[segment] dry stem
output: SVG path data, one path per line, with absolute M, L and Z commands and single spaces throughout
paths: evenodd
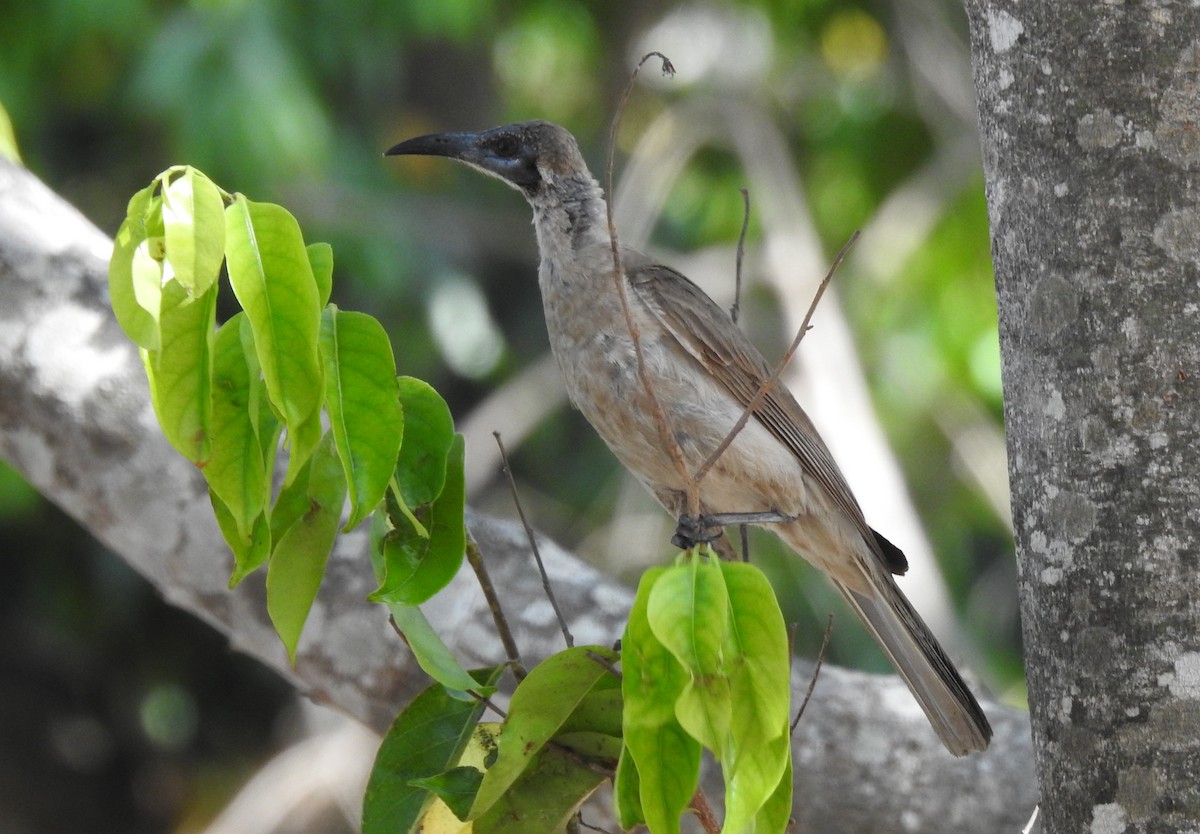
M 552 606 L 568 648 L 575 646 L 574 641 L 552 589 L 532 528 L 527 519 L 520 501 L 516 484 L 509 463 L 505 447 L 499 432 L 494 430 L 493 435 L 496 441 L 502 461 L 502 467 L 507 476 L 516 509 L 530 545 L 545 592 Z

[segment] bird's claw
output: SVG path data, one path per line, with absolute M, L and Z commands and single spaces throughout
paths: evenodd
M 716 513 L 698 516 L 687 514 L 680 516 L 675 532 L 671 540 L 673 545 L 682 549 L 689 549 L 699 544 L 709 544 L 719 538 L 725 525 L 747 523 L 756 524 L 789 523 L 797 518 L 773 511 L 734 513 Z

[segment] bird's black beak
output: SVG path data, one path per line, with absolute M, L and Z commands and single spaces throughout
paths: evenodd
M 490 175 L 494 176 L 527 193 L 534 191 L 542 179 L 538 169 L 536 151 L 514 125 L 477 133 L 461 132 L 430 134 L 409 139 L 394 146 L 385 152 L 386 156 L 412 155 L 439 156 L 458 160 Z
M 441 156 L 466 161 L 466 157 L 478 144 L 480 133 L 440 133 L 415 137 L 396 144 L 385 152 L 385 156 L 413 155 L 426 156 Z

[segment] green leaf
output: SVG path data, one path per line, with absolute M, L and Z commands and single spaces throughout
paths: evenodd
M 198 170 L 189 166 L 184 168 L 181 174 L 170 179 L 163 189 L 162 211 L 165 233 L 166 256 L 173 270 L 173 277 L 187 290 L 188 296 L 193 298 L 204 293 L 217 281 L 224 256 L 225 240 L 224 207 L 220 192 L 210 179 Z
M 460 568 L 466 546 L 464 512 L 465 493 L 464 478 L 464 441 L 461 435 L 452 435 L 453 440 L 446 466 L 445 480 L 441 493 L 429 508 L 420 508 L 417 515 L 428 531 L 428 538 L 402 519 L 396 520 L 399 525 L 384 536 L 382 542 L 385 575 L 380 587 L 368 597 L 373 601 L 414 605 L 424 602 L 448 584 Z M 406 444 L 409 424 L 406 419 Z
M 568 749 L 596 763 L 614 767 L 618 761 L 623 745 L 620 737 L 598 732 L 583 731 L 567 732 L 560 732 L 553 737 L 554 744 Z
M 319 306 L 323 308 L 329 303 L 332 287 L 333 257 L 333 250 L 329 243 L 318 242 L 307 245 L 306 250 L 317 287 Z
M 300 428 L 318 414 L 324 390 L 318 348 L 321 309 L 317 286 L 298 224 L 292 215 L 278 205 L 253 202 L 238 194 L 225 212 L 226 255 L 231 285 L 251 324 L 255 348 L 270 400 L 286 422 L 294 465 L 288 471 L 294 476 L 311 452 L 320 433 Z
M 284 480 L 285 485 L 291 483 L 297 476 L 323 436 L 323 430 L 320 410 L 314 412 L 300 424 L 288 424 L 285 439 L 289 453 Z
M 411 509 L 430 503 L 441 494 L 446 478 L 447 460 L 454 437 L 453 420 L 449 409 L 442 397 L 427 383 L 411 377 L 399 377 L 398 384 L 404 419 L 404 437 L 396 467 L 396 477 L 404 503 Z
M 728 745 L 733 702 L 723 652 L 729 629 L 728 598 L 721 570 L 716 559 L 693 555 L 687 564 L 670 568 L 658 579 L 649 595 L 647 616 L 650 627 L 657 638 L 674 656 L 690 677 L 675 703 L 676 717 L 689 734 L 710 750 L 719 761 L 724 761 Z
M 778 792 L 782 778 L 790 763 L 790 740 L 786 723 L 782 728 L 783 732 L 770 741 L 754 745 L 733 745 L 731 754 L 722 766 L 726 788 L 724 821 L 722 831 L 734 834 L 747 830 L 755 819 Z M 777 813 L 778 809 L 774 807 L 766 812 L 768 817 Z
M 468 813 L 483 777 L 483 771 L 469 766 L 459 766 L 433 776 L 410 780 L 410 785 L 431 791 L 461 820 Z
M 161 337 L 158 331 L 161 316 L 164 281 L 164 264 L 161 258 L 156 258 L 152 252 L 156 245 L 155 240 L 147 239 L 137 245 L 132 256 L 132 288 L 135 303 L 148 314 L 154 323 L 156 350 L 161 344 Z M 161 209 L 161 199 L 153 196 L 147 214 Z
M 787 631 L 774 590 L 760 569 L 748 563 L 721 562 L 720 566 L 728 595 L 730 618 L 729 641 L 725 654 L 733 697 L 739 708 L 735 736 L 773 738 L 790 719 L 790 667 Z M 747 723 L 743 729 L 740 723 L 743 718 Z
M 262 455 L 264 472 L 271 476 L 274 476 L 277 451 L 283 426 L 271 405 L 254 344 L 252 327 L 248 316 L 240 315 L 238 319 L 242 352 L 246 362 L 248 375 L 252 383 L 249 387 L 247 409 L 256 434 Z
M 308 493 L 308 482 L 312 464 L 311 455 L 309 460 L 302 466 L 297 477 L 290 483 L 286 483 L 282 486 L 271 510 L 269 519 L 270 523 L 271 541 L 276 542 L 312 508 Z
M 441 684 L 435 684 L 416 697 L 396 718 L 379 748 L 364 797 L 362 834 L 394 834 L 413 831 L 432 796 L 429 790 L 411 785 L 411 781 L 439 774 L 458 764 L 485 705 L 478 701 L 463 701 L 453 697 Z M 492 688 L 505 667 L 499 666 L 473 672 L 472 683 L 481 688 Z
M 637 769 L 639 795 L 636 802 L 628 794 L 622 797 L 617 807 L 627 815 L 635 813 L 643 818 L 655 834 L 680 831 L 680 817 L 689 804 L 698 784 L 702 747 L 681 726 L 675 714 L 675 703 L 688 681 L 688 676 L 674 656 L 655 636 L 648 619 L 648 601 L 657 584 L 667 573 L 678 569 L 656 568 L 644 572 L 622 640 L 623 739 Z M 632 788 L 632 779 L 627 775 L 622 788 L 627 791 Z
M 255 518 L 250 532 L 246 535 L 242 534 L 232 513 L 210 487 L 209 495 L 216 519 L 226 541 L 234 554 L 235 564 L 229 583 L 231 589 L 237 586 L 244 577 L 266 562 L 270 554 L 271 545 L 270 528 L 265 511 Z
M 0 104 L 0 156 L 17 165 L 22 164 L 10 117 L 4 107 Z
M 725 650 L 725 658 L 733 700 L 738 706 L 730 723 L 729 751 L 723 763 L 726 786 L 726 829 L 736 833 L 750 824 L 780 790 L 780 783 L 790 762 L 790 668 L 786 627 L 774 592 L 768 580 L 758 568 L 750 564 L 721 562 L 720 567 L 728 594 L 731 625 Z
M 473 689 L 486 696 L 492 693 L 492 689 L 481 690 L 458 662 L 452 653 L 434 630 L 418 607 L 395 603 L 387 605 L 392 617 L 421 668 L 431 677 L 446 688 L 452 696 L 468 700 L 473 700 L 466 692 Z
M 267 611 L 293 663 L 302 629 L 318 590 L 324 571 L 325 564 L 337 533 L 346 493 L 345 478 L 332 441 L 328 434 L 313 454 L 307 480 L 308 510 L 290 526 L 274 546 L 267 572 Z
M 617 738 L 621 737 L 622 725 L 623 699 L 619 680 L 611 676 L 599 681 L 560 728 L 559 733 L 594 732 Z
M 332 431 L 348 482 L 351 513 L 344 530 L 352 529 L 381 501 L 396 466 L 404 425 L 390 341 L 380 323 L 368 314 L 341 311 L 334 305 L 328 305 L 322 316 L 320 343 L 325 377 L 325 403 Z
M 474 830 L 480 834 L 560 834 L 583 802 L 607 777 L 603 773 L 588 767 L 566 751 L 553 747 L 542 747 L 533 758 L 527 771 L 485 812 L 475 821 Z
M 755 831 L 767 834 L 786 831 L 791 819 L 793 804 L 793 772 L 789 733 L 787 744 L 788 752 L 784 769 L 780 779 L 774 791 L 755 816 Z
M 262 384 L 258 378 L 251 378 L 240 330 L 245 313 L 238 313 L 218 330 L 213 345 L 212 417 L 211 422 L 212 443 L 210 459 L 203 472 L 211 488 L 235 518 L 240 537 L 248 537 L 256 519 L 262 514 L 269 496 L 270 483 L 250 404 L 252 386 Z
M 646 822 L 640 799 L 640 781 L 636 764 L 627 746 L 623 746 L 620 755 L 614 779 L 613 800 L 618 824 L 624 832 Z
M 141 347 L 152 350 L 159 349 L 157 316 L 158 304 L 154 306 L 155 316 L 139 303 L 134 290 L 134 256 L 137 249 L 142 246 L 151 268 L 158 273 L 156 284 L 161 289 L 161 265 L 149 257 L 146 242 L 145 215 L 156 187 L 153 183 L 135 194 L 129 202 L 126 216 L 115 237 L 113 252 L 109 262 L 108 284 L 111 304 L 119 324 L 130 340 Z
M 608 648 L 580 646 L 557 653 L 534 667 L 514 692 L 499 743 L 497 759 L 487 771 L 471 810 L 471 818 L 479 817 L 500 800 L 530 764 L 534 757 L 555 735 L 592 689 L 604 678 L 613 678 L 612 672 L 592 658 L 592 654 L 614 662 L 617 654 Z
M 164 286 L 160 325 L 161 348 L 157 351 L 143 351 L 143 359 L 150 383 L 152 402 L 164 435 L 177 450 L 200 468 L 206 465 L 210 454 L 212 406 L 212 349 L 215 331 L 216 286 L 190 304 L 185 290 L 173 281 Z

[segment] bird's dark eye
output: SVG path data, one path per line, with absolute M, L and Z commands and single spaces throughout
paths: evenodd
M 494 152 L 499 156 L 503 158 L 513 158 L 517 156 L 519 151 L 519 144 L 516 138 L 510 134 L 502 134 L 496 138 L 493 147 Z

